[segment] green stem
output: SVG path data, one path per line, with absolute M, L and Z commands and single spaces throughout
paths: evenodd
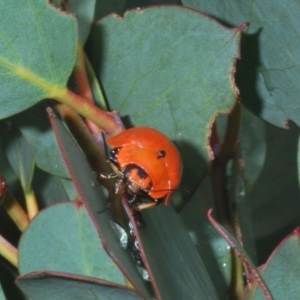
M 93 92 L 94 99 L 98 106 L 105 110 L 108 110 L 104 95 L 101 88 L 99 81 L 97 79 L 92 66 L 87 56 L 85 54 L 85 63 L 88 76 L 91 88 Z
M 22 232 L 26 229 L 29 223 L 29 219 L 27 214 L 26 213 L 20 205 L 18 201 L 8 192 L 3 199 L 2 205 L 10 217 L 14 222 L 20 230 Z
M 68 106 L 73 109 L 86 118 L 93 122 L 103 130 L 106 134 L 111 135 L 116 135 L 121 132 L 124 128 L 122 123 L 117 112 L 113 111 L 114 112 L 106 112 L 97 107 L 93 104 L 89 102 L 84 98 L 65 88 L 58 89 L 52 90 L 50 97 Z
M 16 248 L 12 245 L 5 239 L 0 234 L 0 255 L 1 255 L 6 259 L 14 266 L 17 268 L 18 268 L 18 252 Z
M 25 199 L 28 215 L 29 216 L 29 220 L 31 220 L 37 215 L 39 211 L 36 197 L 34 192 L 32 191 L 34 190 L 30 190 L 25 193 Z

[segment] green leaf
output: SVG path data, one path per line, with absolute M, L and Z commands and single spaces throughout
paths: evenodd
M 36 300 L 44 299 L 45 300 L 62 300 L 60 299 L 68 300 L 81 299 L 90 300 L 95 299 L 108 300 L 114 299 L 131 300 L 139 300 L 141 298 L 135 294 L 132 290 L 102 281 L 80 276 L 71 276 L 68 274 L 45 272 L 36 272 L 21 276 L 18 277 L 16 283 L 31 299 Z
M 88 54 L 102 84 L 111 108 L 120 112 L 127 126 L 149 126 L 157 128 L 175 141 L 179 148 L 183 158 L 184 170 L 181 193 L 192 193 L 207 170 L 208 164 L 210 158 L 207 145 L 211 123 L 214 119 L 217 112 L 229 112 L 237 96 L 231 83 L 234 60 L 238 56 L 239 30 L 226 28 L 196 12 L 180 7 L 166 6 L 126 12 L 123 19 L 115 16 L 110 16 L 103 19 L 93 28 L 87 47 Z
M 248 108 L 267 121 L 275 125 L 282 127 L 286 127 L 287 120 L 292 120 L 298 124 L 300 124 L 298 111 L 300 87 L 299 85 L 300 67 L 298 63 L 300 60 L 300 41 L 298 32 L 299 24 L 298 12 L 300 8 L 300 4 L 298 0 L 284 1 L 263 0 L 259 1 L 242 1 L 236 0 L 227 2 L 213 1 L 182 0 L 182 4 L 201 11 L 217 18 L 228 24 L 236 26 L 243 22 L 250 22 L 249 28 L 245 29 L 245 34 L 242 45 L 242 60 L 238 67 L 237 81 L 238 85 L 241 90 L 242 100 Z
M 59 119 L 50 110 L 50 119 L 65 161 L 67 165 L 81 200 L 85 206 L 101 241 L 108 254 L 119 268 L 125 275 L 138 293 L 142 295 L 146 299 L 152 299 L 146 285 L 138 271 L 132 259 L 132 254 L 121 247 L 119 238 L 114 231 L 113 224 L 117 223 L 116 217 L 113 214 L 111 209 L 107 209 L 108 200 L 104 193 L 104 188 L 99 185 L 96 177 L 83 154 L 79 148 L 78 145 Z
M 218 296 L 204 264 L 202 259 L 196 249 L 181 218 L 176 212 L 172 205 L 167 206 L 161 205 L 153 209 L 149 209 L 142 212 L 146 227 L 140 229 L 134 228 L 135 235 L 151 282 L 157 298 L 166 299 L 206 299 L 217 300 Z M 123 202 L 130 213 L 130 208 Z
M 285 130 L 266 123 L 265 124 L 265 137 L 267 144 L 265 164 L 252 190 L 246 194 L 244 201 L 250 206 L 252 214 L 253 234 L 256 240 L 259 258 L 260 263 L 264 262 L 279 242 L 296 227 L 299 223 L 300 202 L 299 201 L 300 196 L 297 164 L 297 160 L 299 133 L 299 128 L 291 123 L 290 130 Z
M 262 276 L 270 289 L 275 299 L 298 299 L 300 292 L 300 267 L 299 246 L 300 228 L 298 227 L 294 232 L 284 239 L 271 255 L 265 265 L 262 266 L 261 271 Z M 265 299 L 260 290 L 258 289 L 256 284 L 251 284 L 249 292 L 250 299 L 261 300 Z
M 44 208 L 53 204 L 63 201 L 70 200 L 74 200 L 78 198 L 78 194 L 76 190 L 72 181 L 71 180 L 52 175 L 43 171 L 38 168 L 36 168 L 34 176 L 32 185 L 39 203 L 39 208 Z
M 68 11 L 76 15 L 77 22 L 78 26 L 78 38 L 82 45 L 84 44 L 89 34 L 91 25 L 93 21 L 95 8 L 96 0 L 84 0 L 79 1 L 71 1 L 67 2 L 67 7 Z M 66 5 L 64 1 L 59 0 L 55 0 L 51 2 L 53 3 L 52 4 L 59 8 L 64 5 Z
M 6 300 L 6 298 L 3 291 L 2 285 L 0 285 L 0 300 Z
M 259 176 L 259 175 L 262 170 L 266 157 L 266 148 L 267 146 L 265 136 L 265 129 L 264 122 L 258 118 L 246 108 L 243 106 L 242 112 L 242 116 L 241 129 L 239 137 L 240 143 L 241 155 L 244 160 L 244 166 L 242 174 L 246 191 L 250 192 Z
M 78 202 L 65 203 L 57 204 L 40 212 L 32 221 L 21 238 L 19 246 L 19 271 L 21 275 L 35 271 L 44 270 L 68 273 L 98 278 L 109 281 L 125 285 L 125 280 L 122 274 L 103 248 L 96 231 L 82 203 Z
M 23 135 L 26 139 L 33 153 L 34 158 L 38 167 L 47 172 L 64 178 L 70 178 L 70 176 L 58 147 L 54 134 L 51 128 L 48 116 L 44 105 L 35 105 L 29 109 L 10 118 L 14 125 L 18 126 Z
M 35 166 L 35 162 L 33 157 L 32 152 L 26 140 L 22 135 L 19 130 L 15 128 L 11 128 L 6 134 L 6 139 L 5 148 L 7 157 L 14 171 L 17 175 L 20 180 L 24 193 L 31 191 L 32 187 L 31 185 Z
M 244 264 L 245 268 L 246 268 L 248 280 L 250 280 L 251 284 L 256 283 L 258 284 L 260 288 L 264 291 L 265 298 L 270 300 L 274 300 L 273 296 L 271 292 L 265 282 L 260 273 L 242 246 L 234 236 L 214 219 L 212 216 L 212 211 L 211 209 L 208 213 L 208 218 L 209 220 L 216 229 L 226 240 L 230 246 L 235 252 L 237 256 L 241 259 Z
M 61 13 L 49 4 L 47 0 L 36 0 L 24 1 L 21 3 L 17 0 L 10 1 L 1 1 L 0 8 L 2 16 L 0 23 L 0 86 L 1 92 L 0 101 L 1 105 L 0 118 L 4 118 L 26 109 L 44 98 L 49 98 L 61 88 L 65 86 L 74 64 L 75 60 L 77 38 L 75 18 Z
M 220 299 L 226 299 L 231 278 L 232 265 L 231 260 L 232 256 L 230 248 L 225 240 L 208 221 L 206 213 L 213 205 L 213 191 L 211 179 L 208 175 L 203 181 L 200 187 L 189 201 L 183 208 L 180 215 L 187 227 L 193 241 L 204 263 L 210 278 L 211 278 L 216 291 Z
M 5 152 L 5 148 L 4 146 L 5 144 L 3 132 L 3 128 L 5 128 L 5 126 L 3 126 L 3 122 L 1 122 L 0 125 L 0 174 L 5 178 L 7 182 L 11 182 L 19 180 L 16 174 L 12 168 L 7 158 L 7 156 Z
M 195 248 L 190 239 L 185 227 L 177 214 L 171 206 L 167 207 L 161 206 L 143 213 L 146 218 L 147 227 L 138 232 L 136 231 L 136 235 L 140 235 L 139 246 L 145 244 L 146 259 L 150 259 L 147 271 L 154 274 L 151 280 L 157 295 L 162 295 L 163 299 L 174 299 L 175 295 L 188 295 L 192 299 L 202 298 L 203 294 L 212 299 L 217 299 L 214 289 L 201 260 Z M 120 243 L 112 229 L 112 222 L 116 222 L 112 215 L 112 210 L 107 209 L 103 212 L 103 207 L 106 203 L 102 197 L 98 186 L 98 194 L 96 187 L 95 178 L 92 177 L 92 173 L 85 159 L 72 138 L 59 119 L 52 115 L 50 119 L 57 137 L 74 182 L 77 187 L 81 198 L 87 208 L 97 230 L 101 238 L 103 245 L 114 260 L 123 271 L 136 289 L 147 299 L 152 299 L 146 288 L 146 283 L 138 272 L 135 263 L 132 258 L 134 254 L 129 247 L 126 252 L 121 248 Z M 172 278 L 169 284 L 166 284 L 163 278 Z M 174 278 L 174 274 L 181 274 L 183 278 Z M 168 249 L 173 249 L 172 254 Z M 181 262 L 184 257 L 184 264 Z M 192 284 L 193 288 L 189 288 Z M 180 280 L 181 284 L 177 281 Z

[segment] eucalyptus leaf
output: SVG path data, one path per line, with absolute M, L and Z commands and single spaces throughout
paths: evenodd
M 253 234 L 256 240 L 260 264 L 264 262 L 279 242 L 299 224 L 300 210 L 299 196 L 300 198 L 297 163 L 297 159 L 299 134 L 299 128 L 291 123 L 289 130 L 285 130 L 266 123 L 265 124 L 265 137 L 267 145 L 265 162 L 262 170 L 252 190 L 246 194 L 245 201 L 249 204 L 252 214 Z
M 114 299 L 131 300 L 137 300 L 142 299 L 129 289 L 102 281 L 96 279 L 59 273 L 43 272 L 36 272 L 34 273 L 30 273 L 17 278 L 17 285 L 33 300 L 38 300 L 42 299 L 47 300 L 62 300 L 60 299 L 69 300 L 78 299 L 91 300 L 95 299 L 108 300 Z
M 300 59 L 300 40 L 298 34 L 298 30 L 300 23 L 298 15 L 300 8 L 300 3 L 296 0 L 292 0 L 287 2 L 278 0 L 244 1 L 235 0 L 231 1 L 206 0 L 202 1 L 194 0 L 182 0 L 182 4 L 205 13 L 233 26 L 237 26 L 243 22 L 249 22 L 249 26 L 244 31 L 242 47 L 242 59 L 238 66 L 237 82 L 241 92 L 243 103 L 252 111 L 265 120 L 277 126 L 286 127 L 288 120 L 293 120 L 296 124 L 300 125 L 299 113 L 299 96 L 300 88 L 298 83 L 298 79 L 300 75 L 300 67 L 298 63 Z
M 242 118 L 241 129 L 239 137 L 240 143 L 241 155 L 244 160 L 244 167 L 242 172 L 242 176 L 244 183 L 245 187 L 244 188 L 249 193 L 254 186 L 263 168 L 265 162 L 267 145 L 265 134 L 265 123 L 245 107 L 243 107 L 242 112 Z
M 4 118 L 22 111 L 43 99 L 49 98 L 56 93 L 59 88 L 63 88 L 66 84 L 75 62 L 76 46 L 77 41 L 76 22 L 75 18 L 60 12 L 49 4 L 47 0 L 34 0 L 21 2 L 17 0 L 3 1 L 0 4 L 0 9 L 2 17 L 0 21 L 0 86 L 1 92 L 0 101 L 1 107 L 0 114 L 0 118 Z
M 2 285 L 0 285 L 0 300 L 6 300 L 6 298 L 3 291 Z
M 226 228 L 221 225 L 213 218 L 211 209 L 208 213 L 208 219 L 217 230 L 226 240 L 230 246 L 235 252 L 238 257 L 240 258 L 243 263 L 245 268 L 246 268 L 248 280 L 251 280 L 255 282 L 263 292 L 266 299 L 271 300 L 275 299 L 272 294 L 268 286 L 265 281 L 261 275 L 260 271 L 258 270 L 245 250 L 239 242 Z
M 232 267 L 231 256 L 231 251 L 226 241 L 209 222 L 206 215 L 207 211 L 213 206 L 213 191 L 211 179 L 208 175 L 203 181 L 199 188 L 190 200 L 184 207 L 180 213 L 180 215 L 187 227 L 192 240 L 202 259 L 209 275 L 213 280 L 213 284 L 220 299 L 225 299 L 227 294 L 231 278 L 231 271 Z
M 41 169 L 49 173 L 65 178 L 70 178 L 70 176 L 58 147 L 55 137 L 50 125 L 49 118 L 46 112 L 45 106 L 42 104 L 40 105 L 36 105 L 21 113 L 15 115 L 9 119 L 13 124 L 19 128 L 30 147 L 37 165 Z
M 99 239 L 96 231 L 82 203 L 78 202 L 68 202 L 54 205 L 42 211 L 31 223 L 21 238 L 19 246 L 19 271 L 21 275 L 35 271 L 45 270 L 94 277 L 124 285 L 126 284 L 125 279 L 120 271 L 104 250 Z
M 169 300 L 176 299 L 208 299 L 215 300 L 219 299 L 202 259 L 196 249 L 181 218 L 175 211 L 172 205 L 166 206 L 162 205 L 142 212 L 146 227 L 136 231 L 139 247 L 146 257 L 144 259 L 153 286 L 155 284 L 156 294 L 157 298 Z
M 294 232 L 285 238 L 277 247 L 264 265 L 260 269 L 262 276 L 268 285 L 275 299 L 298 299 L 300 292 L 300 285 L 299 280 L 300 276 L 299 242 L 300 228 L 298 227 Z M 264 300 L 265 298 L 261 291 L 258 288 L 256 284 L 251 284 L 247 294 L 249 297 L 245 299 Z
M 43 171 L 36 167 L 35 174 L 33 180 L 33 188 L 35 192 L 37 198 L 39 202 L 39 207 L 44 208 L 59 202 L 78 199 L 78 194 L 76 190 L 72 181 L 68 179 L 66 179 L 47 173 Z
M 78 26 L 78 38 L 82 45 L 84 44 L 89 34 L 90 28 L 94 18 L 95 8 L 95 4 L 100 1 L 92 0 L 68 1 L 66 6 L 65 1 L 57 0 L 53 1 L 52 0 L 52 4 L 56 6 L 58 8 L 64 9 L 76 15 L 77 22 Z M 65 5 L 66 7 L 63 6 Z
M 122 248 L 121 243 L 113 228 L 112 224 L 117 223 L 117 219 L 113 214 L 111 209 L 108 209 L 107 195 L 105 197 L 105 190 L 98 182 L 86 159 L 73 138 L 60 120 L 54 114 L 50 109 L 49 111 L 50 119 L 65 161 L 67 165 L 76 188 L 80 197 L 86 208 L 95 230 L 97 231 L 99 239 L 110 257 L 123 273 L 135 289 L 137 293 L 141 295 L 146 299 L 152 299 L 146 284 L 139 273 L 133 260 L 130 253 L 126 249 Z
M 35 165 L 35 161 L 31 149 L 28 144 L 25 138 L 17 128 L 12 127 L 6 134 L 6 139 L 5 148 L 7 157 L 13 169 L 17 175 L 21 183 L 24 192 L 30 192 L 32 188 L 32 181 Z
M 113 15 L 102 19 L 92 30 L 90 38 L 87 44 L 87 52 L 103 87 L 110 107 L 120 113 L 128 127 L 135 126 L 149 126 L 158 129 L 164 133 L 178 145 L 183 159 L 184 169 L 181 189 L 177 192 L 189 197 L 206 172 L 210 158 L 207 143 L 210 132 L 211 124 L 217 112 L 229 112 L 236 99 L 236 93 L 232 81 L 232 74 L 234 67 L 234 60 L 238 56 L 241 28 L 229 29 L 198 13 L 178 6 L 159 6 L 146 9 L 129 11 L 125 13 L 124 18 Z

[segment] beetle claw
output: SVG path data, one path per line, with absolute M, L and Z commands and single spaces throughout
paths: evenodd
M 109 179 L 116 178 L 118 175 L 114 173 L 100 173 L 100 177 L 104 179 Z

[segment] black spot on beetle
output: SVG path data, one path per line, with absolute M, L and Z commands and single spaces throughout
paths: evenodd
M 157 156 L 158 160 L 160 158 L 164 158 L 166 155 L 166 151 L 162 150 L 161 149 L 158 153 L 158 158 Z

